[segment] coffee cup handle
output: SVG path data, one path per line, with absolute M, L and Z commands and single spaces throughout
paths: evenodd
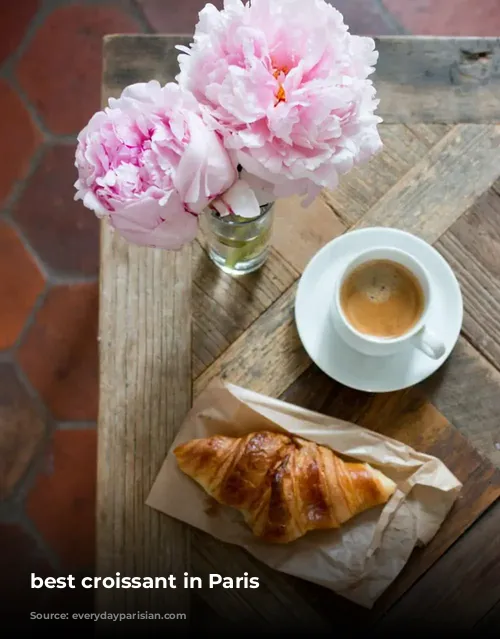
M 441 339 L 436 336 L 432 331 L 424 327 L 417 335 L 416 338 L 415 346 L 429 357 L 433 359 L 440 359 L 444 354 L 446 349 L 444 344 Z

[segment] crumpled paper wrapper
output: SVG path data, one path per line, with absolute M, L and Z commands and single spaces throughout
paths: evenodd
M 462 485 L 439 459 L 416 451 L 402 443 L 354 424 L 323 415 L 217 380 L 198 397 L 176 437 L 146 501 L 148 506 L 202 530 L 225 542 L 238 545 L 272 568 L 321 585 L 369 609 L 403 569 L 415 546 L 426 544 L 434 537 L 457 497 Z M 262 429 L 288 432 L 330 447 L 344 457 L 367 462 L 378 468 L 397 483 L 397 490 L 386 505 L 368 510 L 345 523 L 340 529 L 328 531 L 312 531 L 296 541 L 283 545 L 267 543 L 255 538 L 237 510 L 225 506 L 211 507 L 214 502 L 201 487 L 178 468 L 173 449 L 187 440 L 219 434 L 238 436 Z

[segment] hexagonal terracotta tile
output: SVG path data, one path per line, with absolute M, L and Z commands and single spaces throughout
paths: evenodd
M 0 576 L 0 598 L 2 609 L 2 627 L 5 632 L 5 623 L 13 620 L 26 622 L 30 611 L 37 611 L 41 609 L 46 593 L 45 589 L 30 589 L 31 573 L 43 578 L 54 575 L 53 571 L 47 559 L 38 547 L 36 542 L 19 524 L 11 523 L 0 523 Z
M 98 288 L 96 282 L 64 286 L 58 286 L 50 290 L 43 306 L 39 311 L 18 353 L 18 360 L 33 385 L 37 390 L 56 419 L 63 420 L 95 420 L 97 415 L 98 381 L 98 349 L 97 338 L 98 316 Z
M 44 279 L 33 259 L 26 250 L 16 232 L 4 222 L 0 222 L 0 350 L 8 348 L 14 345 L 37 298 L 44 288 Z
M 140 30 L 135 22 L 116 7 L 95 5 L 89 6 L 72 5 L 60 8 L 49 15 L 34 37 L 17 66 L 18 79 L 49 129 L 55 134 L 70 134 L 78 132 L 100 106 L 100 92 L 103 36 L 112 33 L 134 33 Z
M 55 432 L 47 456 L 47 469 L 39 475 L 35 484 L 27 499 L 27 510 L 28 514 L 46 541 L 59 556 L 63 564 L 69 569 L 92 565 L 94 560 L 96 469 L 97 450 L 95 430 L 85 429 L 83 430 L 60 430 Z
M 9 2 L 3 3 L 1 16 L 0 31 L 0 64 L 2 64 L 8 56 L 12 54 L 21 42 L 29 23 L 36 13 L 40 5 L 40 0 L 22 0 L 22 2 Z
M 29 167 L 34 152 L 42 141 L 42 136 L 20 98 L 11 86 L 4 80 L 0 78 L 0 147 L 3 151 L 2 169 L 0 173 L 0 209 L 15 183 L 24 177 Z
M 73 145 L 50 147 L 44 154 L 36 171 L 29 180 L 28 185 L 13 211 L 14 219 L 18 222 L 34 248 L 45 263 L 59 272 L 79 274 L 97 274 L 99 265 L 99 222 L 95 215 L 79 202 L 74 201 L 75 190 L 73 186 L 76 179 L 76 170 L 74 166 L 75 149 Z
M 7 363 L 0 363 L 0 498 L 6 498 L 11 492 L 25 473 L 39 447 L 45 431 L 45 424 L 28 392 L 21 383 L 12 365 Z

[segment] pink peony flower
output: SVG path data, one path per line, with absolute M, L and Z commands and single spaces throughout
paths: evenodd
M 209 129 L 200 116 L 199 106 L 193 96 L 173 82 L 162 87 L 157 81 L 127 86 L 119 99 L 110 99 L 108 108 L 94 115 L 78 137 L 75 165 L 78 169 L 75 199 L 82 199 L 85 206 L 94 211 L 98 217 L 106 217 L 114 228 L 130 243 L 168 249 L 178 249 L 195 237 L 198 229 L 198 216 L 212 200 L 231 187 L 237 178 L 237 172 L 218 135 Z
M 335 188 L 341 175 L 367 159 L 382 147 L 376 124 L 383 121 L 373 113 L 377 105 L 373 83 L 368 79 L 378 58 L 373 39 L 351 35 L 340 12 L 322 0 L 253 0 L 245 5 L 239 0 L 226 0 L 222 12 L 209 3 L 201 12 L 191 48 L 178 46 L 183 53 L 179 56 L 180 72 L 176 79 L 182 87 L 192 92 L 203 107 L 206 121 L 223 136 L 226 147 L 249 174 L 254 188 L 272 189 L 276 197 L 308 193 L 311 199 L 324 187 Z

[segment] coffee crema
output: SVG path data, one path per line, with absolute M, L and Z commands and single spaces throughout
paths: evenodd
M 376 337 L 395 338 L 406 334 L 419 320 L 423 312 L 425 304 L 425 296 L 417 277 L 408 269 L 400 264 L 391 260 L 378 259 L 366 262 L 356 268 L 348 275 L 341 288 L 340 295 L 341 306 L 347 320 L 358 332 Z

